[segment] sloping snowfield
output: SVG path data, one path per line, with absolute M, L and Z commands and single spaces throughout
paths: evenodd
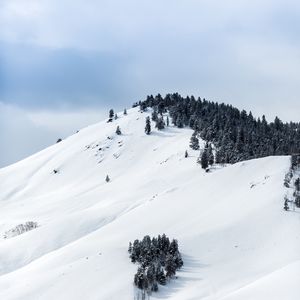
M 138 267 L 130 262 L 127 251 L 129 242 L 148 234 L 154 236 L 165 233 L 171 238 L 177 238 L 185 265 L 178 274 L 178 278 L 152 295 L 150 299 L 194 300 L 198 299 L 215 300 L 299 300 L 300 265 L 300 212 L 286 212 L 282 209 L 285 190 L 282 183 L 289 166 L 289 157 L 271 157 L 244 162 L 218 169 L 206 174 L 196 162 L 198 153 L 188 148 L 191 130 L 171 127 L 159 132 L 152 126 L 152 135 L 144 135 L 145 118 L 149 113 L 139 113 L 135 107 L 111 123 L 102 122 L 84 129 L 63 141 L 16 164 L 0 170 L 0 299 L 7 300 L 63 299 L 134 300 L 133 275 Z M 6 232 L 29 221 L 37 222 L 38 227 L 20 235 L 4 238 Z M 117 124 L 122 129 L 122 135 L 115 134 Z M 190 156 L 184 159 L 184 153 L 187 148 Z M 108 184 L 105 180 L 106 174 L 112 179 Z

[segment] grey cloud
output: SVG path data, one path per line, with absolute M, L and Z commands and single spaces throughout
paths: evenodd
M 50 49 L 36 46 L 12 45 L 1 45 L 2 50 L 1 83 L 1 87 L 0 95 L 2 102 L 8 103 L 12 101 L 18 104 L 38 106 L 55 107 L 69 102 L 76 105 L 86 105 L 93 104 L 104 105 L 104 102 L 114 101 L 118 103 L 120 94 L 126 94 L 128 88 L 123 84 L 126 74 L 126 66 L 128 63 L 123 57 L 109 54 L 90 51 L 86 52 L 72 49 Z

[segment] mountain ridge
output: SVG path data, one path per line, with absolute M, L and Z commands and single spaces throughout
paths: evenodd
M 288 281 L 290 286 L 299 281 L 300 273 L 296 267 L 300 258 L 299 214 L 282 210 L 285 191 L 283 184 L 284 177 L 290 166 L 290 156 L 278 156 L 255 159 L 213 169 L 208 174 L 196 163 L 200 152 L 188 148 L 190 137 L 193 131 L 188 128 L 179 129 L 172 125 L 158 132 L 153 123 L 151 135 L 144 134 L 145 118 L 151 115 L 151 110 L 141 113 L 138 108 L 129 109 L 127 117 L 118 112 L 119 118 L 109 123 L 104 121 L 86 128 L 57 144 L 13 165 L 0 170 L 0 233 L 4 232 L 25 221 L 34 221 L 39 224 L 37 228 L 9 239 L 0 239 L 0 299 L 100 299 L 133 299 L 135 291 L 132 282 L 136 266 L 130 262 L 127 251 L 128 243 L 147 234 L 154 235 L 165 233 L 172 238 L 178 239 L 185 266 L 174 280 L 150 297 L 154 299 L 190 300 L 195 299 L 238 299 L 232 293 L 243 291 L 245 299 L 258 289 L 250 283 L 259 282 L 261 278 L 283 268 L 283 275 L 275 276 L 277 281 Z M 259 290 L 271 297 L 280 300 L 278 288 L 270 291 L 263 282 Z M 297 296 L 293 291 L 288 294 L 289 300 L 296 300 Z M 117 125 L 122 129 L 122 135 L 115 135 Z M 111 178 L 110 183 L 105 181 L 106 174 Z M 206 143 L 200 139 L 200 144 L 203 148 Z M 185 159 L 186 149 L 189 155 Z

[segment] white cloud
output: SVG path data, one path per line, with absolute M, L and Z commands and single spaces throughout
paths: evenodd
M 105 117 L 107 111 L 99 110 L 84 110 L 71 112 L 59 111 L 31 111 L 12 105 L 6 105 L 0 102 L 0 138 L 1 142 L 0 155 L 0 167 L 6 166 L 30 155 L 42 149 L 55 143 L 58 138 L 63 138 L 90 124 L 100 121 Z

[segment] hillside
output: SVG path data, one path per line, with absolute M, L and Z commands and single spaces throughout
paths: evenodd
M 211 173 L 206 173 L 196 162 L 199 152 L 188 148 L 192 129 L 171 127 L 158 132 L 152 123 L 152 132 L 149 136 L 144 134 L 145 118 L 150 112 L 139 113 L 138 108 L 129 109 L 127 116 L 122 116 L 110 123 L 104 121 L 86 128 L 47 149 L 13 165 L 0 170 L 0 299 L 44 300 L 61 299 L 134 300 L 133 276 L 137 267 L 129 261 L 127 250 L 128 243 L 147 234 L 154 235 L 165 233 L 170 237 L 178 239 L 185 266 L 178 273 L 178 278 L 152 295 L 151 299 L 193 300 L 280 299 L 296 300 L 299 296 L 296 292 L 300 277 L 300 212 L 286 212 L 282 209 L 285 191 L 283 181 L 290 164 L 290 156 L 275 156 L 251 160 L 213 169 Z M 30 221 L 37 222 L 38 227 L 18 236 L 3 238 L 6 232 L 18 225 Z M 115 135 L 117 124 L 122 129 L 122 135 Z M 189 153 L 188 159 L 183 156 L 187 148 Z M 104 179 L 108 174 L 111 180 L 107 183 Z

